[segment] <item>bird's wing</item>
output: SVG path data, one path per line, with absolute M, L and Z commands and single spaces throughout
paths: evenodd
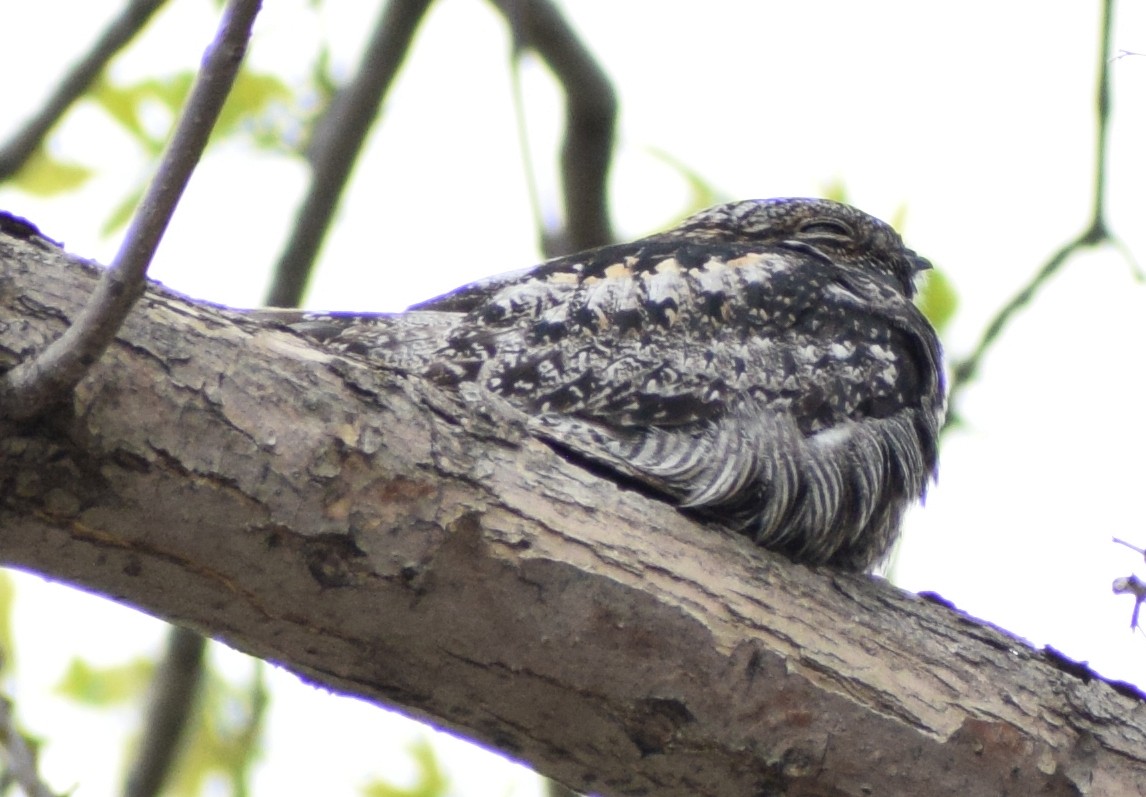
M 748 526 L 758 541 L 813 559 L 826 559 L 840 539 L 856 538 L 857 549 L 870 556 L 871 545 L 858 543 L 862 531 L 892 536 L 905 503 L 919 495 L 935 460 L 936 408 L 926 404 L 942 392 L 938 347 L 926 323 L 908 300 L 879 276 L 842 268 L 798 248 L 705 245 L 702 258 L 675 246 L 648 246 L 608 250 L 612 262 L 574 262 L 499 285 L 453 331 L 441 355 L 442 378 L 471 380 L 529 412 L 535 433 L 568 451 L 634 479 L 688 507 L 715 511 L 723 520 Z

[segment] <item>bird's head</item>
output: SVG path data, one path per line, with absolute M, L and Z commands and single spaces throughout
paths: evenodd
M 840 266 L 860 268 L 890 277 L 909 299 L 915 295 L 914 279 L 919 272 L 931 268 L 931 263 L 907 247 L 898 233 L 888 224 L 849 205 L 825 199 L 811 198 L 777 198 L 735 202 L 712 207 L 684 220 L 671 234 L 703 239 L 754 244 L 768 244 L 810 252 Z

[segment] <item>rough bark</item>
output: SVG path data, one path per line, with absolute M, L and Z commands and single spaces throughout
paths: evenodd
M 487 407 L 466 407 L 409 376 L 330 356 L 291 334 L 155 288 L 137 306 L 116 342 L 71 397 L 35 423 L 0 422 L 0 561 L 68 582 L 200 631 L 332 688 L 385 705 L 476 739 L 576 788 L 611 795 L 851 795 L 1146 794 L 1146 717 L 1140 697 L 944 606 L 873 580 L 796 566 L 571 464 Z M 45 244 L 0 235 L 0 370 L 33 353 L 62 331 L 90 293 L 97 270 Z

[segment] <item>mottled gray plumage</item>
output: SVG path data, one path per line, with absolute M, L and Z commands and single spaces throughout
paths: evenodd
M 888 553 L 906 508 L 923 495 L 936 466 L 938 434 L 945 404 L 940 345 L 930 325 L 912 303 L 915 273 L 928 267 L 888 225 L 847 205 L 813 198 L 733 202 L 699 213 L 672 229 L 631 243 L 603 247 L 467 286 L 396 316 L 314 317 L 298 327 L 338 350 L 420 372 L 449 388 L 499 395 L 529 415 L 531 431 L 561 448 L 637 481 L 694 513 L 722 522 L 797 560 L 857 570 L 869 568 Z

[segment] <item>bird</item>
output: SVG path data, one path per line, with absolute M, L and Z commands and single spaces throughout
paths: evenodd
M 739 532 L 799 563 L 868 572 L 887 558 L 908 508 L 923 497 L 936 474 L 946 392 L 942 350 L 936 331 L 913 302 L 916 276 L 932 264 L 908 248 L 892 226 L 847 204 L 820 198 L 775 198 L 730 202 L 701 211 L 668 230 L 629 242 L 607 245 L 474 282 L 396 314 L 306 314 L 290 327 L 336 352 L 407 370 L 472 399 L 495 396 L 525 415 L 529 432 L 568 456 L 694 516 Z

